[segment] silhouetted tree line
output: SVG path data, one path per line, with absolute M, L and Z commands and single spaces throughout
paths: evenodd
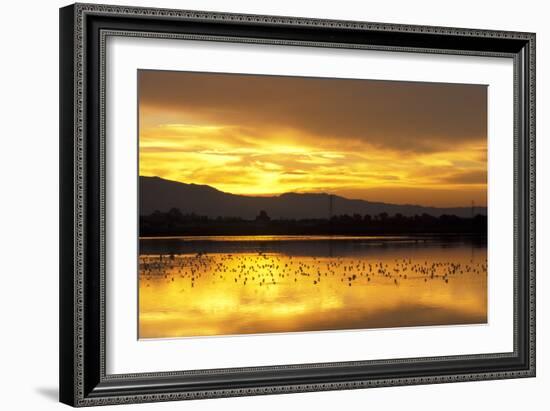
M 329 219 L 271 219 L 265 210 L 259 211 L 258 216 L 253 220 L 247 220 L 236 217 L 223 217 L 211 218 L 193 213 L 184 214 L 178 209 L 174 208 L 167 212 L 156 211 L 147 216 L 140 216 L 140 236 L 192 235 L 325 235 L 329 234 L 340 235 L 379 235 L 402 234 L 464 234 L 480 236 L 487 236 L 487 216 L 477 215 L 471 218 L 465 218 L 454 215 L 443 215 L 436 217 L 426 214 L 407 217 L 399 213 L 391 216 L 386 213 L 382 213 L 373 216 L 356 214 L 352 215 L 337 215 Z

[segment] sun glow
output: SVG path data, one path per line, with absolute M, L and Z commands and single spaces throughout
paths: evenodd
M 276 195 L 288 192 L 325 192 L 367 200 L 442 206 L 469 205 L 472 200 L 479 205 L 486 205 L 487 172 L 485 123 L 478 127 L 465 126 L 464 135 L 458 137 L 452 111 L 441 113 L 442 119 L 429 119 L 437 125 L 425 124 L 418 117 L 411 121 L 405 107 L 387 122 L 387 131 L 373 119 L 361 127 L 362 117 L 368 116 L 369 101 L 365 100 L 365 112 L 352 117 L 348 112 L 353 108 L 342 107 L 340 113 L 335 103 L 324 99 L 331 112 L 321 107 L 317 116 L 309 106 L 319 104 L 302 95 L 286 102 L 283 97 L 293 98 L 291 87 L 300 83 L 285 84 L 280 78 L 262 76 L 257 85 L 260 89 L 270 82 L 279 81 L 281 86 L 274 91 L 283 102 L 275 103 L 266 95 L 248 89 L 249 100 L 232 98 L 228 89 L 235 82 L 241 87 L 254 87 L 245 82 L 239 83 L 239 76 L 180 73 L 165 91 L 164 99 L 157 98 L 148 87 L 161 87 L 164 80 L 161 72 L 144 71 L 140 73 L 141 91 L 139 109 L 139 173 L 144 176 L 156 176 L 175 181 L 208 185 L 226 192 L 245 195 Z M 337 100 L 343 87 L 339 80 L 318 80 L 324 87 L 321 91 Z M 216 81 L 220 87 L 214 95 L 200 86 Z M 380 106 L 388 98 L 381 94 L 378 102 Z M 368 98 L 368 81 L 363 81 L 365 92 Z M 387 111 L 395 110 L 390 100 Z M 186 91 L 172 95 L 172 89 Z M 424 128 L 427 136 L 417 136 Z M 379 112 L 381 107 L 373 106 L 372 111 Z M 459 118 L 467 118 L 466 114 L 458 113 Z M 326 127 L 321 129 L 319 123 L 326 123 Z M 448 92 L 452 100 L 454 89 Z

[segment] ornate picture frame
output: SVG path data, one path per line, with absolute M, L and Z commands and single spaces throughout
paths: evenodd
M 74 4 L 60 10 L 60 331 L 60 401 L 73 406 L 84 406 L 346 389 L 529 377 L 535 377 L 535 34 L 531 33 L 329 20 L 84 4 Z M 510 223 L 513 227 L 513 348 L 510 352 L 480 353 L 462 355 L 366 360 L 359 358 L 353 361 L 208 369 L 190 369 L 140 373 L 108 374 L 106 367 L 107 348 L 106 255 L 105 233 L 108 228 L 105 203 L 108 194 L 106 187 L 106 114 L 105 95 L 110 86 L 106 66 L 106 41 L 112 37 L 125 37 L 226 42 L 238 44 L 257 44 L 398 52 L 456 56 L 478 56 L 513 60 L 514 218 Z

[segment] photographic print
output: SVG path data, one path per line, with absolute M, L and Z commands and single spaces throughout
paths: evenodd
M 536 373 L 536 224 L 535 155 L 536 33 L 325 19 L 73 3 L 59 11 L 59 209 L 59 400 L 73 406 L 91 406 L 534 377 Z
M 477 324 L 487 323 L 487 85 L 461 84 L 149 70 L 138 70 L 139 162 L 139 329 L 140 339 L 368 329 L 393 327 Z

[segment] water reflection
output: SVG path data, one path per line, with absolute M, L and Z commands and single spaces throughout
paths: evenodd
M 455 239 L 400 237 L 342 237 L 338 238 L 312 237 L 243 237 L 239 239 L 218 237 L 186 238 L 140 239 L 139 338 L 152 338 L 371 328 L 428 325 L 485 323 L 487 319 L 487 255 L 484 243 L 466 239 Z

